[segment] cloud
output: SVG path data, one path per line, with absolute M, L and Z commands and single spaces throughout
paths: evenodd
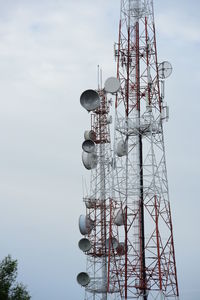
M 195 18 L 192 19 L 190 15 L 187 14 L 180 9 L 179 11 L 174 11 L 168 10 L 167 12 L 161 13 L 158 16 L 156 21 L 157 27 L 160 33 L 160 34 L 164 35 L 168 38 L 171 38 L 181 40 L 185 42 L 191 42 L 195 43 L 200 42 L 200 35 L 199 28 L 200 24 L 199 19 Z
M 78 217 L 83 211 L 81 177 L 88 174 L 81 165 L 81 146 L 84 130 L 90 126 L 90 116 L 80 107 L 79 100 L 80 93 L 87 88 L 97 88 L 96 70 L 99 63 L 103 68 L 104 78 L 115 75 L 115 65 L 113 57 L 113 44 L 118 35 L 119 1 L 113 0 L 82 1 L 62 0 L 17 0 L 1 1 L 0 22 L 0 135 L 0 179 L 1 216 L 0 257 L 5 256 L 9 252 L 19 259 L 20 276 L 27 285 L 36 300 L 53 299 L 67 299 L 76 300 L 84 292 L 75 284 L 76 273 L 85 268 L 85 257 L 78 251 L 77 242 L 80 237 L 77 224 Z M 197 180 L 191 177 L 198 178 L 199 170 L 196 166 L 199 150 L 198 135 L 195 131 L 198 126 L 199 103 L 197 93 L 199 74 L 197 63 L 198 53 L 197 49 L 192 53 L 187 43 L 196 44 L 199 40 L 198 19 L 188 17 L 186 9 L 173 11 L 168 10 L 164 13 L 159 13 L 156 22 L 160 43 L 166 47 L 161 47 L 161 52 L 170 53 L 175 63 L 173 76 L 166 83 L 166 99 L 170 105 L 170 123 L 166 126 L 167 138 L 167 154 L 170 170 L 169 182 L 171 187 L 171 197 L 177 218 L 175 227 L 177 251 L 182 270 L 187 272 L 186 263 L 182 262 L 182 248 L 193 253 L 193 249 L 181 240 L 184 232 L 193 231 L 191 219 L 199 220 L 195 194 L 198 195 Z M 183 277 L 182 285 L 188 286 Z M 181 41 L 179 46 L 174 40 Z M 161 9 L 164 4 L 160 1 Z
M 87 64 L 91 65 L 98 61 L 101 63 L 101 55 L 103 64 L 105 59 L 103 54 L 108 48 L 112 49 L 112 45 L 105 44 L 106 21 L 101 16 L 103 4 L 97 3 L 97 5 L 89 1 L 83 2 L 79 1 L 76 3 L 69 2 L 65 4 L 61 1 L 58 2 L 58 6 L 53 9 L 47 5 L 46 0 L 39 5 L 36 0 L 36 4 L 27 5 L 27 2 L 22 5 L 17 6 L 16 9 L 9 13 L 7 21 L 0 19 L 0 34 L 1 38 L 0 51 L 2 67 L 5 69 L 4 80 L 7 75 L 10 80 L 20 81 L 22 79 L 29 80 L 33 84 L 40 85 L 40 87 L 53 88 L 57 88 L 62 86 L 73 77 L 75 71 L 78 76 L 78 68 L 85 68 L 81 64 L 87 59 Z M 68 76 L 70 72 L 73 76 Z M 89 53 L 93 53 L 92 57 Z M 55 4 L 55 1 L 50 2 Z
M 87 175 L 81 165 L 81 146 L 84 130 L 90 126 L 90 119 L 87 113 L 80 107 L 79 98 L 82 91 L 87 88 L 97 88 L 97 64 L 103 65 L 108 75 L 112 75 L 115 68 L 113 58 L 113 45 L 114 39 L 108 27 L 110 20 L 110 15 L 105 14 L 106 1 L 95 2 L 91 1 L 43 1 L 8 1 L 6 6 L 1 0 L 2 8 L 0 15 L 0 88 L 1 92 L 0 103 L 0 135 L 1 139 L 0 156 L 0 167 L 1 228 L 5 229 L 0 238 L 1 247 L 0 256 L 2 257 L 10 253 L 19 260 L 20 270 L 20 277 L 28 286 L 34 299 L 40 300 L 57 298 L 63 299 L 70 295 L 70 299 L 75 300 L 81 293 L 75 281 L 76 273 L 85 267 L 85 258 L 81 256 L 77 246 L 79 235 L 77 223 L 78 217 L 83 211 L 81 178 L 83 173 Z M 66 269 L 72 269 L 72 274 L 66 274 Z M 52 275 L 56 269 L 57 280 Z

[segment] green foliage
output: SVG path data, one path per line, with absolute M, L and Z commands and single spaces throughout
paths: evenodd
M 25 286 L 21 283 L 16 283 L 17 273 L 17 269 L 18 265 L 17 260 L 12 260 L 11 256 L 9 254 L 7 257 L 3 259 L 0 263 L 0 299 L 3 300 L 30 300 L 31 298 Z

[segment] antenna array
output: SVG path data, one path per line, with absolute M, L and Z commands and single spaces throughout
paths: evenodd
M 119 27 L 119 39 L 115 46 L 115 56 L 117 63 L 117 78 L 111 77 L 107 79 L 103 88 L 99 84 L 97 90 L 87 90 L 81 94 L 80 103 L 91 115 L 91 127 L 84 135 L 82 160 L 85 168 L 91 171 L 90 192 L 84 198 L 86 209 L 86 214 L 79 217 L 79 231 L 84 237 L 79 242 L 79 247 L 87 256 L 87 269 L 77 275 L 77 282 L 85 288 L 85 300 L 128 299 L 178 299 L 179 295 L 176 268 L 171 214 L 169 197 L 163 131 L 163 123 L 168 120 L 168 107 L 164 101 L 164 80 L 171 75 L 172 69 L 170 62 L 158 63 L 153 8 L 153 1 L 147 0 L 121 0 L 121 15 Z M 114 136 L 111 140 L 110 127 L 112 120 L 110 113 L 111 103 L 107 96 L 112 96 L 115 101 Z M 110 146 L 113 139 L 113 147 Z

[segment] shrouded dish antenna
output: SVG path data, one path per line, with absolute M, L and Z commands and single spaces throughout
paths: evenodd
M 84 167 L 88 170 L 90 170 L 96 168 L 98 162 L 96 153 L 88 153 L 84 151 L 83 150 L 82 156 L 82 160 Z
M 119 91 L 120 87 L 120 83 L 118 79 L 114 77 L 109 77 L 105 82 L 104 88 L 107 93 L 109 93 L 113 94 Z
M 166 61 L 165 61 L 161 63 L 160 63 L 158 67 L 159 78 L 160 77 L 162 79 L 168 78 L 172 73 L 172 66 L 170 62 Z
M 127 146 L 126 142 L 125 142 L 122 140 L 120 140 L 117 145 L 116 150 L 116 154 L 117 152 L 118 157 L 121 157 L 127 154 Z
M 90 250 L 92 246 L 91 245 L 90 241 L 86 238 L 84 238 L 80 240 L 78 244 L 78 245 L 81 251 L 82 250 L 84 252 L 86 252 Z
M 85 272 L 80 272 L 82 273 L 79 273 L 77 277 L 77 281 L 80 285 L 84 287 L 88 285 L 90 283 L 90 279 L 89 275 Z
M 79 229 L 81 234 L 84 235 L 89 234 L 92 230 L 94 226 L 94 221 L 91 220 L 88 216 L 82 215 L 79 218 Z
M 100 99 L 99 94 L 95 91 L 91 89 L 85 91 L 81 94 L 80 101 L 81 105 L 88 111 L 92 111 L 96 109 L 100 106 Z
M 125 214 L 122 209 L 119 209 L 114 220 L 115 225 L 119 226 L 124 225 L 125 221 Z
M 83 152 L 84 151 L 88 153 L 93 153 L 95 150 L 95 143 L 91 140 L 85 140 L 82 145 Z
M 94 141 L 96 138 L 96 133 L 92 130 L 87 130 L 84 132 L 84 136 L 85 140 L 90 140 Z

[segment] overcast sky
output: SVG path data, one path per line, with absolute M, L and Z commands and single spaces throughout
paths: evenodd
M 96 76 L 98 63 L 102 66 L 105 78 L 115 75 L 115 65 L 113 55 L 113 43 L 117 41 L 120 0 L 0 0 L 0 259 L 10 254 L 19 261 L 19 279 L 28 285 L 33 300 L 72 300 L 83 299 L 84 290 L 76 284 L 76 273 L 85 269 L 85 258 L 78 248 L 77 244 L 80 237 L 77 222 L 79 215 L 85 211 L 82 201 L 82 176 L 85 172 L 80 159 L 83 131 L 89 127 L 89 116 L 79 105 L 79 97 L 82 91 L 88 88 L 96 88 L 97 83 Z M 200 246 L 199 221 L 200 208 L 199 189 L 200 168 L 199 163 L 200 144 L 199 139 L 199 126 L 200 104 L 199 96 L 200 78 L 199 58 L 200 48 L 200 2 L 196 0 L 172 0 L 164 1 L 155 0 L 155 11 L 159 61 L 168 60 L 173 64 L 173 74 L 166 82 L 166 99 L 170 108 L 170 120 L 165 126 L 165 135 L 167 163 L 174 229 L 175 245 L 181 300 L 199 300 L 200 290 L 199 270 L 200 264 L 199 250 Z

